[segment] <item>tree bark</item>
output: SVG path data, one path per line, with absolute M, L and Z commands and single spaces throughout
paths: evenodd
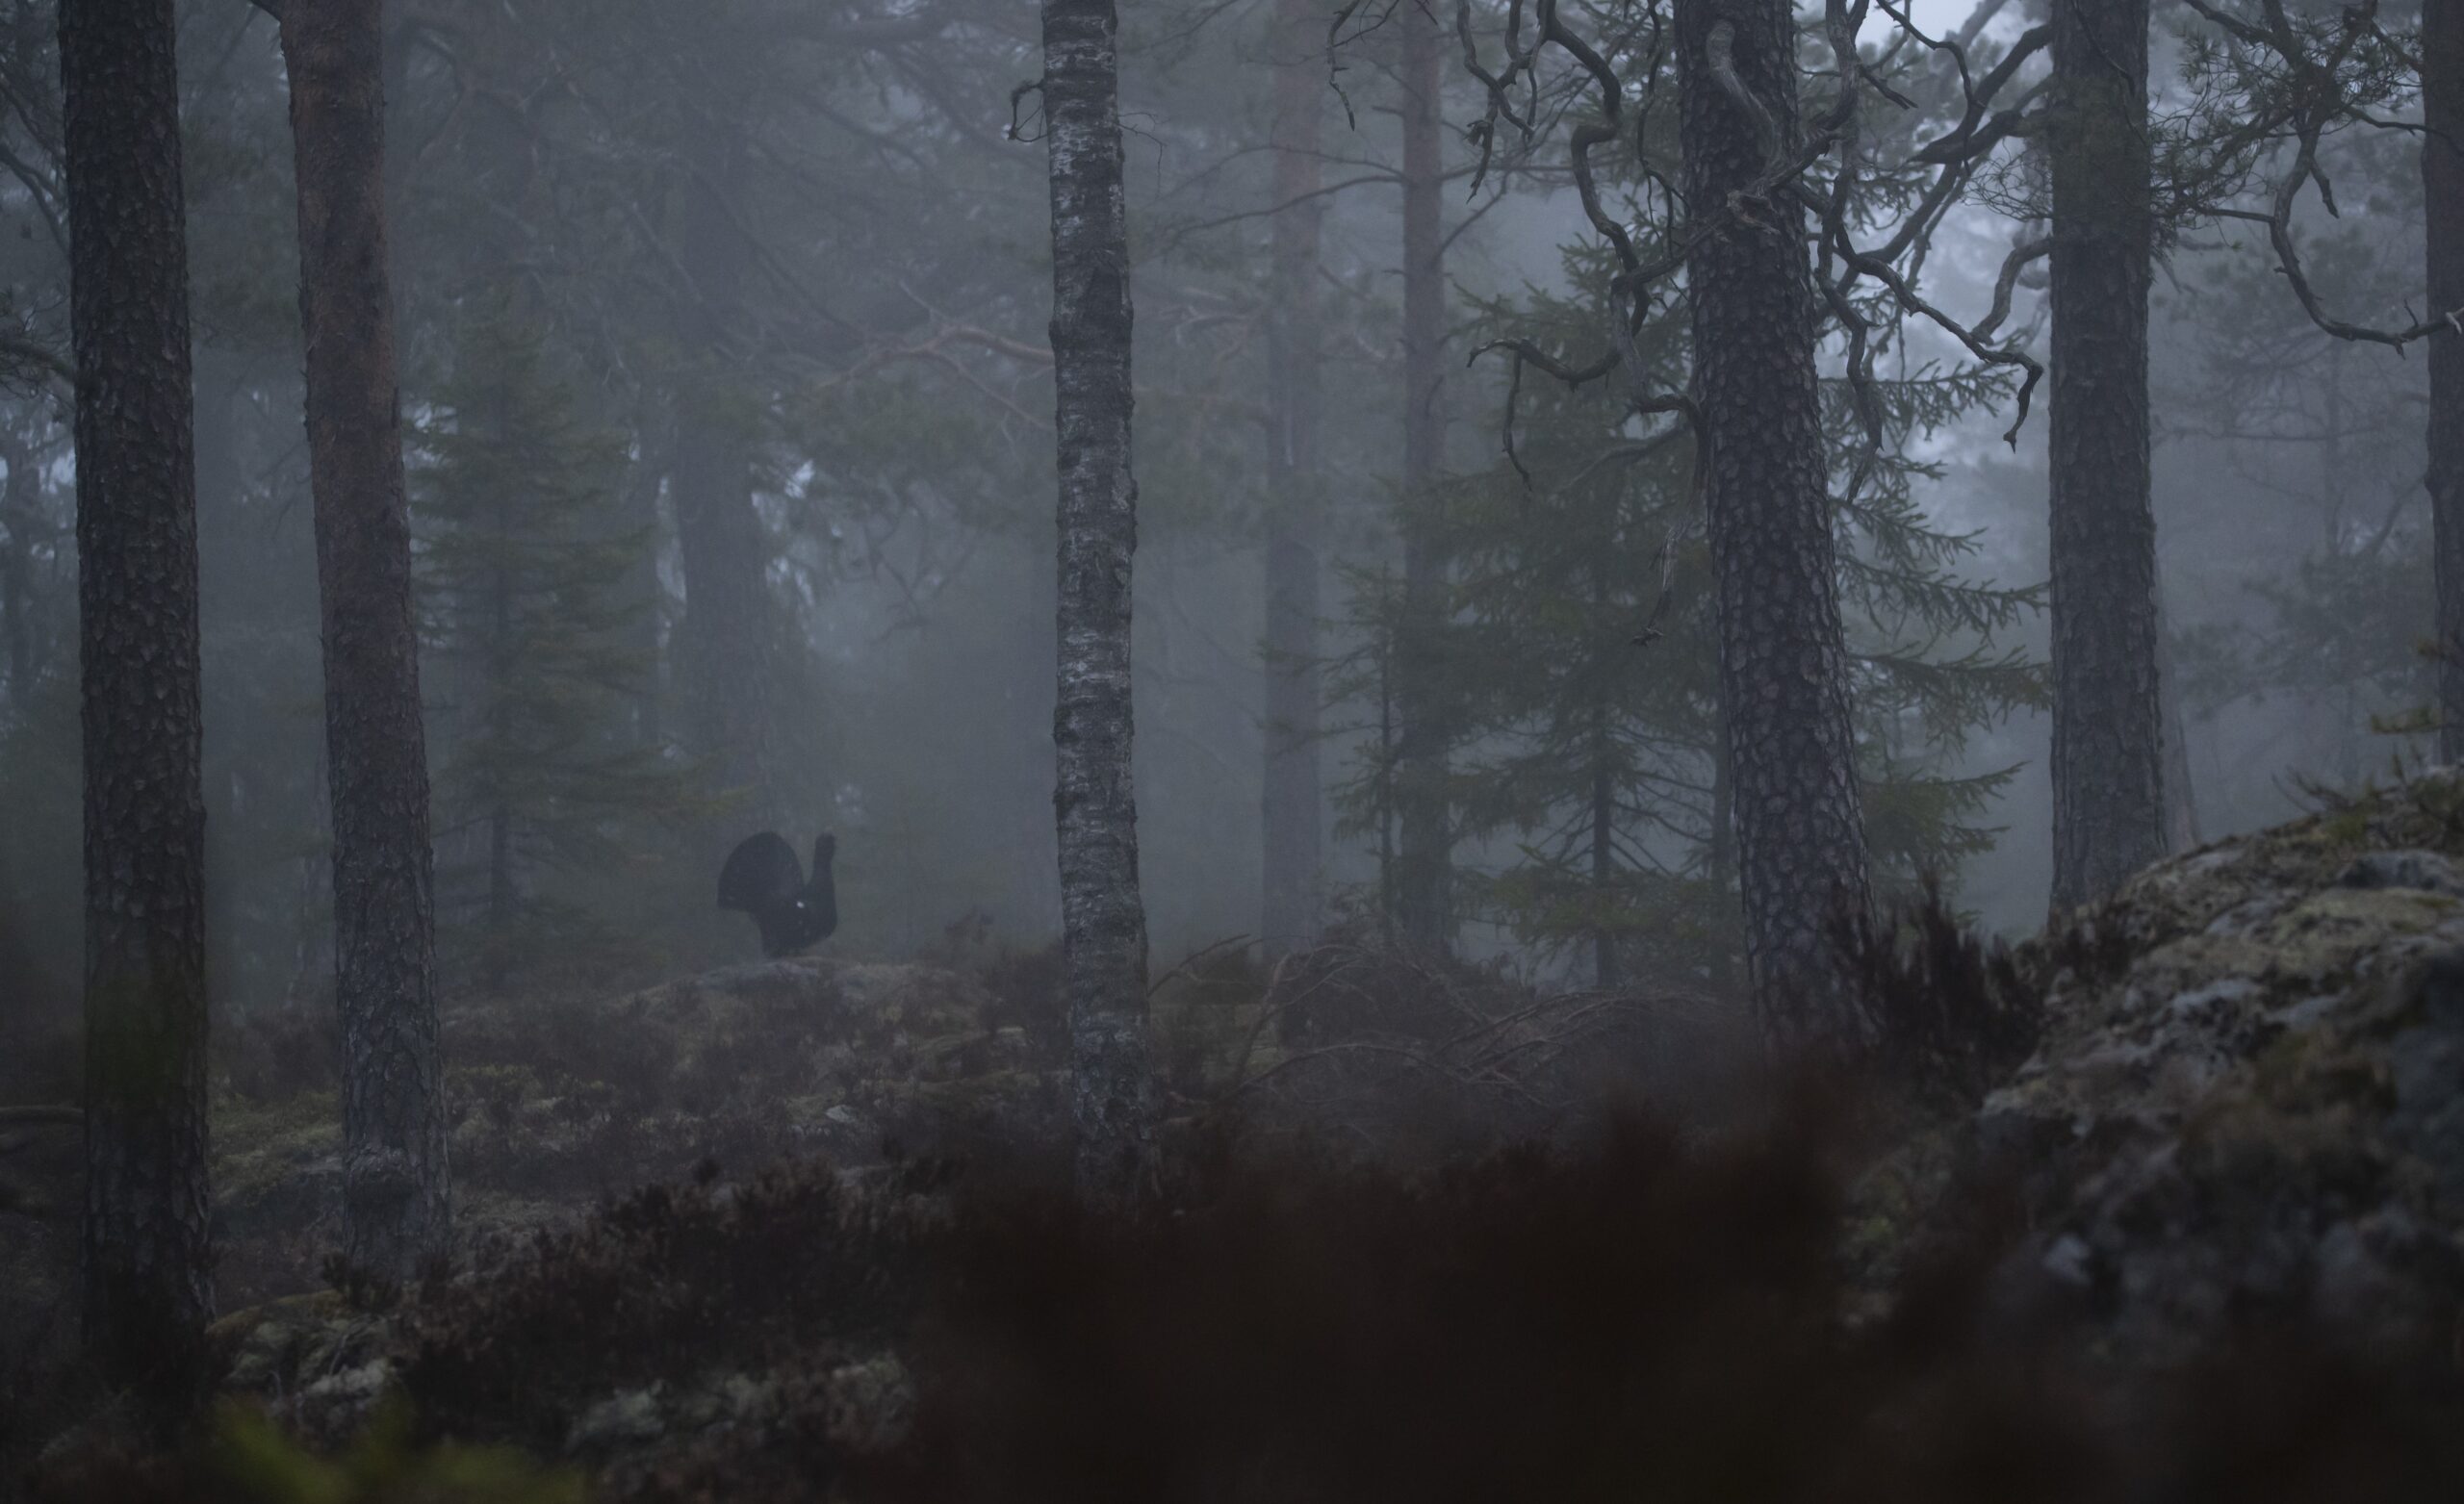
M 199 1377 L 200 1337 L 213 1310 L 205 1059 L 208 1015 L 205 972 L 198 612 L 188 292 L 172 0 L 63 0 L 59 20 L 71 264 L 77 473 L 84 790 L 86 1101 L 83 1326 L 90 1356 L 108 1377 L 173 1409 Z
M 2052 183 L 2050 473 L 2050 582 L 2054 850 L 2053 904 L 2059 910 L 2103 897 L 2166 849 L 2147 375 L 2147 316 L 2154 232 L 2147 113 L 2148 0 L 2070 0 L 2054 8 L 2049 150 Z
M 1768 166 L 1760 123 L 1721 87 L 1724 58 L 1776 136 L 1776 155 L 1793 155 L 1802 140 L 1794 25 L 1786 0 L 1682 0 L 1677 12 L 1681 124 L 1687 201 L 1701 211 L 1754 193 L 1753 209 L 1694 246 L 1687 265 L 1708 538 L 1716 580 L 1720 677 L 1731 755 L 1739 877 L 1755 1003 L 1767 1039 L 1785 1051 L 1831 1044 L 1852 1027 L 1832 923 L 1842 911 L 1861 911 L 1870 900 L 1837 589 L 1835 552 L 1814 360 L 1816 308 L 1801 207 L 1784 192 L 1755 191 Z
M 1325 518 L 1319 419 L 1322 396 L 1316 284 L 1319 277 L 1322 87 L 1314 65 L 1322 48 L 1322 18 L 1309 0 L 1277 0 L 1273 47 L 1276 68 L 1275 144 L 1272 307 L 1269 333 L 1271 493 L 1266 551 L 1266 697 L 1261 934 L 1270 960 L 1313 942 L 1322 914 L 1322 790 L 1321 757 L 1321 672 L 1318 635 Z
M 1443 625 L 1444 564 L 1424 520 L 1444 455 L 1445 277 L 1441 196 L 1443 185 L 1442 38 L 1433 9 L 1415 3 L 1398 8 L 1397 23 L 1401 29 L 1404 432 L 1403 437 L 1403 631 L 1397 663 L 1399 853 L 1395 872 L 1398 917 L 1406 942 L 1432 951 L 1450 950 L 1453 935 L 1450 819 L 1447 792 L 1448 746 L 1440 702 L 1445 666 L 1436 659 L 1436 638 Z
M 400 1280 L 446 1252 L 449 1227 L 447 1131 L 441 1086 L 429 808 L 387 236 L 382 0 L 293 0 L 281 21 L 296 162 L 307 434 L 322 635 L 337 988 L 344 1052 L 344 1254 L 355 1266 Z
M 744 796 L 736 819 L 761 828 L 780 820 L 774 718 L 768 709 L 775 689 L 773 625 L 767 578 L 769 548 L 754 500 L 752 438 L 731 392 L 730 371 L 740 355 L 733 338 L 752 251 L 734 225 L 726 197 L 737 180 L 742 152 L 737 124 L 721 120 L 703 123 L 680 194 L 679 255 L 692 281 L 690 300 L 680 312 L 680 338 L 688 355 L 689 374 L 678 394 L 671 482 L 685 599 L 676 642 L 688 748 L 710 760 L 721 786 Z
M 1117 93 L 1116 15 L 1112 0 L 1042 0 L 1044 72 L 1041 88 L 1049 149 L 1055 305 L 1050 329 L 1057 393 L 1059 659 L 1054 738 L 1057 752 L 1056 809 L 1079 1186 L 1090 1197 L 1115 1201 L 1142 1193 L 1154 1176 L 1156 1100 L 1145 1032 L 1146 929 L 1140 889 L 1132 757 L 1131 597 L 1137 493 L 1131 472 L 1131 304 Z
M 2450 327 L 2429 336 L 2428 486 L 2433 530 L 2439 723 L 2442 761 L 2464 762 L 2464 333 Z M 2428 306 L 2449 314 L 2464 307 L 2464 0 L 2424 0 L 2422 90 L 2426 130 L 2421 146 L 2426 206 Z

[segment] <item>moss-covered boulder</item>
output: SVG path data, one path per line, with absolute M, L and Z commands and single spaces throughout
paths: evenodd
M 2027 1279 L 2087 1313 L 2115 1352 L 2156 1360 L 2178 1356 L 2253 1320 L 2323 1318 L 2363 1345 L 2392 1352 L 2443 1352 L 2454 1338 L 2464 1281 L 2464 776 L 2451 769 L 2341 803 L 2311 817 L 2159 863 L 2028 955 L 2047 983 L 2047 1029 L 2037 1055 L 1985 1104 L 1975 1127 L 1988 1167 L 2023 1180 L 2034 1233 L 2026 1244 Z

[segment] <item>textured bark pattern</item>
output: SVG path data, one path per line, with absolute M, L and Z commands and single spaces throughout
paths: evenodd
M 1282 206 L 1273 225 L 1272 318 L 1270 327 L 1272 498 L 1266 550 L 1266 741 L 1263 796 L 1262 936 L 1269 957 L 1289 954 L 1314 940 L 1322 913 L 1322 791 L 1320 738 L 1321 679 L 1318 634 L 1325 516 L 1319 416 L 1322 398 L 1316 286 L 1320 260 L 1320 148 L 1324 89 L 1317 64 L 1322 49 L 1323 20 L 1311 0 L 1278 0 L 1275 18 L 1276 99 L 1273 130 L 1275 202 Z
M 1403 195 L 1403 343 L 1405 405 L 1402 480 L 1405 500 L 1403 610 L 1406 625 L 1396 667 L 1399 729 L 1395 794 L 1400 844 L 1394 878 L 1399 921 L 1406 941 L 1440 951 L 1451 944 L 1450 835 L 1447 797 L 1447 751 L 1438 704 L 1445 666 L 1431 657 L 1444 581 L 1442 560 L 1416 517 L 1438 474 L 1443 453 L 1444 307 L 1442 44 L 1434 9 L 1408 3 L 1395 13 L 1401 34 Z
M 2049 434 L 2054 905 L 2064 907 L 2099 898 L 2165 850 L 2165 821 L 2147 386 L 2147 313 L 2152 256 L 2149 140 L 2146 125 L 2148 0 L 2064 0 L 2054 7 L 2052 59 L 2055 91 L 2050 136 L 2053 226 L 2050 282 L 2053 318 Z
M 1776 193 L 1693 250 L 1687 273 L 1693 310 L 1694 385 L 1704 422 L 1707 531 L 1716 574 L 1722 695 L 1728 717 L 1739 875 L 1756 1001 L 1767 1034 L 1783 1049 L 1819 1043 L 1845 1026 L 1839 967 L 1829 926 L 1835 914 L 1869 901 L 1835 574 L 1836 567 L 1814 364 L 1815 303 L 1800 207 Z M 1713 42 L 1726 38 L 1739 81 L 1778 127 L 1783 154 L 1795 152 L 1801 134 L 1793 22 L 1785 0 L 1684 0 L 1677 12 L 1686 198 L 1700 212 L 1728 202 L 1766 171 L 1756 120 L 1721 89 L 1714 75 Z
M 212 1301 L 206 1136 L 206 1049 L 196 548 L 187 282 L 172 0 L 63 0 L 60 27 L 70 231 L 72 344 L 80 378 L 75 406 L 83 709 L 87 1098 L 83 1315 L 90 1354 L 115 1380 L 158 1389 L 186 1384 Z
M 338 990 L 344 1050 L 344 1250 L 356 1266 L 403 1279 L 445 1251 L 449 1228 L 446 1124 L 441 1097 L 429 813 L 387 243 L 381 0 L 323 0 L 287 6 L 281 28 L 295 149 L 306 362 L 306 419 L 321 616 Z
M 2464 334 L 2450 328 L 2429 336 L 2428 488 L 2432 506 L 2437 639 L 2441 649 L 2438 701 L 2443 760 L 2464 763 Z M 2443 314 L 2464 309 L 2464 0 L 2425 0 L 2423 14 L 2425 135 L 2422 164 L 2427 209 L 2427 276 L 2429 307 Z
M 1113 1200 L 1142 1193 L 1153 1176 L 1156 1101 L 1145 1031 L 1146 931 L 1140 887 L 1132 762 L 1131 592 L 1137 495 L 1131 472 L 1131 305 L 1117 94 L 1116 16 L 1112 0 L 1043 0 L 1043 94 L 1049 146 L 1054 288 L 1051 340 L 1055 357 L 1059 488 L 1059 633 L 1056 811 L 1071 1039 L 1078 1184 L 1089 1195 Z
M 732 814 L 734 825 L 765 828 L 783 822 L 774 781 L 778 754 L 771 712 L 773 652 L 767 576 L 769 551 L 754 500 L 752 444 L 725 385 L 751 251 L 719 196 L 736 182 L 741 150 L 732 122 L 717 121 L 693 144 L 698 162 L 681 188 L 677 237 L 680 257 L 692 278 L 695 298 L 680 313 L 680 337 L 705 385 L 679 393 L 672 481 L 685 604 L 677 639 L 686 746 L 711 760 L 723 786 L 743 792 L 747 802 Z

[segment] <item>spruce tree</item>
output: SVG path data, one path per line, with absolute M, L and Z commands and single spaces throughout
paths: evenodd
M 643 603 L 632 584 L 648 537 L 622 524 L 618 503 L 627 458 L 621 435 L 588 421 L 574 380 L 559 369 L 540 328 L 518 316 L 499 312 L 477 319 L 460 340 L 455 373 L 423 432 L 418 528 L 437 729 L 443 908 L 469 921 L 447 930 L 470 935 L 482 977 L 500 986 L 540 948 L 588 937 L 542 879 L 606 863 L 627 854 L 626 834 L 682 806 L 683 773 L 639 743 L 631 712 L 651 669 L 630 627 Z
M 1449 784 L 1452 821 L 1486 860 L 1456 875 L 1467 911 L 1551 952 L 1578 948 L 1597 984 L 1615 987 L 1639 976 L 1730 978 L 1745 944 L 1730 823 L 1713 582 L 1685 428 L 1630 419 L 1618 391 L 1547 383 L 1527 387 L 1517 401 L 1515 453 L 1445 489 L 1432 536 L 1454 576 L 1430 652 L 1449 664 L 1457 761 Z M 1879 881 L 1906 889 L 1990 844 L 1981 816 L 2008 772 L 1963 777 L 1945 771 L 1971 732 L 2042 698 L 2041 673 L 2008 646 L 2038 595 L 1963 577 L 1972 540 L 1931 523 L 1916 489 L 1935 470 L 1906 456 L 1911 441 L 2003 393 L 2000 381 L 1972 370 L 1917 368 L 1858 395 L 1838 376 L 1820 390 L 1866 831 Z M 1516 332 L 1574 347 L 1599 323 L 1612 267 L 1596 247 L 1567 251 L 1573 296 L 1539 295 L 1482 308 L 1477 333 Z M 1390 584 L 1357 574 L 1363 647 L 1336 676 L 1359 724 L 1374 722 L 1383 653 L 1413 622 Z M 1370 736 L 1341 792 L 1352 832 L 1378 832 L 1391 803 L 1392 755 Z M 1665 312 L 1639 330 L 1633 346 L 1660 383 L 1681 385 L 1691 344 L 1683 319 Z M 1872 450 L 1868 414 L 1883 429 L 1880 451 Z

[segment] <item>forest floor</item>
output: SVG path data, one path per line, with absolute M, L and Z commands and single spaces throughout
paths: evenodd
M 2025 1063 L 1965 1098 L 1770 1081 L 1745 1069 L 1732 1011 L 1695 994 L 1543 999 L 1471 969 L 1416 965 L 1340 945 L 1265 977 L 1233 956 L 1202 959 L 1158 985 L 1158 1043 L 1178 1107 L 1165 1204 L 1137 1216 L 1096 1216 L 1060 1193 L 1064 1043 L 1053 958 L 982 950 L 897 965 L 820 956 L 732 968 L 627 994 L 458 1005 L 447 1020 L 460 1253 L 451 1276 L 395 1291 L 327 1267 L 339 1163 L 328 1054 L 305 1020 L 259 1019 L 225 1044 L 215 1118 L 223 1386 L 312 1457 L 393 1425 L 424 1441 L 505 1447 L 615 1498 L 1494 1497 L 2453 1499 L 2464 1462 L 2464 779 L 2437 774 L 2167 861 L 2011 959 L 2042 1031 Z M 30 1142 L 10 1160 L 0 1319 L 20 1449 L 76 1419 L 40 1400 L 64 1337 L 74 1149 Z M 97 1474 L 107 1432 L 90 1425 L 49 1447 L 54 1497 L 189 1497 L 202 1465 Z

